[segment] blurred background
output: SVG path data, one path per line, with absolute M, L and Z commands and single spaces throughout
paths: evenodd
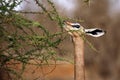
M 55 5 L 56 8 L 60 15 L 63 16 L 71 18 L 83 20 L 82 21 L 80 24 L 86 28 L 93 28 L 95 27 L 104 29 L 107 32 L 106 35 L 98 38 L 95 38 L 87 36 L 86 37 L 94 46 L 99 52 L 100 53 L 97 53 L 88 46 L 88 44 L 85 44 L 85 58 L 86 76 L 86 80 L 119 80 L 120 78 L 120 34 L 119 28 L 120 30 L 120 0 L 52 0 Z M 73 60 L 74 48 L 71 37 L 68 35 L 67 37 L 59 46 L 61 53 L 60 51 L 60 56 L 66 57 L 67 58 L 71 60 Z M 30 19 L 44 23 L 44 27 L 45 25 L 47 29 L 54 33 L 54 32 L 59 31 L 59 29 L 56 24 L 48 19 L 44 16 L 33 14 L 25 14 L 23 15 L 29 19 Z M 20 11 L 41 11 L 41 7 L 40 9 L 33 0 L 25 0 L 20 5 L 15 8 L 15 10 Z M 45 4 L 45 6 L 49 9 L 45 0 L 41 0 L 41 3 Z

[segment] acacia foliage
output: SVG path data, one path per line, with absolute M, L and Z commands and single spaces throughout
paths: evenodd
M 51 10 L 47 10 L 45 6 L 44 8 L 44 4 L 40 3 L 39 0 L 34 0 L 39 7 L 41 7 L 42 11 L 42 12 L 27 12 L 15 11 L 14 8 L 22 3 L 23 0 L 0 0 L 0 38 L 0 69 L 3 69 L 9 73 L 12 74 L 16 75 L 16 78 L 22 78 L 22 76 L 21 76 L 24 71 L 26 63 L 27 64 L 32 64 L 30 63 L 28 62 L 31 60 L 38 60 L 40 63 L 33 64 L 34 65 L 39 65 L 39 66 L 43 64 L 49 64 L 48 61 L 50 60 L 54 60 L 52 61 L 56 62 L 56 56 L 57 54 L 56 49 L 58 48 L 57 46 L 62 42 L 64 38 L 62 35 L 62 26 L 63 18 L 61 18 L 57 12 L 55 7 L 53 3 L 49 0 L 47 0 L 48 3 L 51 8 Z M 45 15 L 51 20 L 56 22 L 61 30 L 60 32 L 52 33 L 49 32 L 42 23 L 27 19 L 21 15 L 25 13 L 29 13 L 33 14 L 34 13 L 36 14 L 40 13 L 41 15 Z M 10 61 L 14 61 L 18 63 L 22 63 L 22 67 L 21 72 L 17 73 L 15 70 L 15 69 L 9 67 L 9 63 Z M 40 33 L 38 33 L 33 29 L 37 29 Z M 14 62 L 10 64 L 14 65 Z

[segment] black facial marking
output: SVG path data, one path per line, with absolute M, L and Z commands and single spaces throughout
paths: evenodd
M 73 28 L 80 28 L 80 25 L 72 25 Z
M 104 32 L 101 30 L 97 29 L 93 31 L 89 31 L 86 33 L 92 33 L 90 34 L 97 35 L 99 33 Z

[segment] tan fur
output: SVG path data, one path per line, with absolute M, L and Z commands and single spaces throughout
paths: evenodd
M 78 31 L 69 32 L 69 33 L 73 38 L 75 50 L 74 57 L 74 63 L 75 61 L 74 66 L 74 71 L 75 69 L 74 75 L 74 77 L 75 75 L 74 80 L 85 80 L 85 75 L 84 62 L 84 42 L 82 38 L 80 36 L 84 31 L 82 30 L 84 30 L 82 26 L 80 30 L 82 31 L 76 32 Z M 73 29 L 72 28 L 71 24 L 73 23 L 68 22 L 64 22 L 65 26 L 64 25 L 65 30 L 69 31 L 69 30 Z

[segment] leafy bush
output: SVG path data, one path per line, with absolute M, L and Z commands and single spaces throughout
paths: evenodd
M 45 0 L 48 2 L 48 6 L 52 9 L 48 10 L 45 6 L 44 8 L 44 4 L 40 3 L 39 0 L 34 0 L 38 6 L 42 9 L 42 12 L 29 12 L 15 11 L 14 8 L 22 3 L 23 0 L 0 0 L 0 40 L 0 70 L 3 69 L 11 74 L 14 74 L 16 79 L 22 79 L 22 76 L 21 76 L 24 71 L 26 64 L 36 65 L 40 66 L 43 64 L 49 64 L 48 62 L 49 60 L 53 60 L 56 64 L 56 59 L 63 60 L 63 59 L 55 57 L 57 56 L 56 48 L 57 49 L 58 49 L 58 45 L 65 39 L 65 36 L 63 36 L 64 32 L 63 31 L 63 21 L 69 18 L 64 18 L 59 15 L 52 1 L 50 0 Z M 23 13 L 38 14 L 44 15 L 48 17 L 51 21 L 53 21 L 57 23 L 60 29 L 60 32 L 53 33 L 49 33 L 51 32 L 45 28 L 42 23 L 34 21 L 27 19 L 22 15 Z M 17 63 L 15 62 L 23 64 L 22 65 L 22 67 L 21 72 L 18 72 L 14 69 L 10 67 L 9 66 L 9 65 L 13 65 Z M 40 63 L 33 64 L 29 62 L 31 60 L 38 60 Z M 84 37 L 83 39 L 90 45 L 91 45 Z M 77 20 L 71 19 L 78 22 L 81 22 L 81 20 Z M 40 33 L 38 33 L 33 29 L 37 29 Z M 87 2 L 90 0 L 86 0 Z
M 22 63 L 22 68 L 21 73 L 24 71 L 25 67 L 26 64 L 30 64 L 29 61 L 32 60 L 38 60 L 42 63 L 40 64 L 48 64 L 48 61 L 51 60 L 55 61 L 56 59 L 56 50 L 58 45 L 63 41 L 64 37 L 62 36 L 62 24 L 63 20 L 58 14 L 53 4 L 50 0 L 47 0 L 49 4 L 52 8 L 51 11 L 49 11 L 37 0 L 35 0 L 36 4 L 40 7 L 41 7 L 43 11 L 42 15 L 47 15 L 49 19 L 57 22 L 60 27 L 61 31 L 61 32 L 57 32 L 53 34 L 48 31 L 41 23 L 26 19 L 26 18 L 21 15 L 21 12 L 18 12 L 13 9 L 20 4 L 23 0 L 1 0 L 0 3 L 0 38 L 1 36 L 0 43 L 0 69 L 3 69 L 17 76 L 17 78 L 22 78 L 21 75 L 22 74 L 19 74 L 13 69 L 8 66 L 10 61 L 15 61 L 11 64 L 15 65 L 13 64 L 16 62 Z M 40 30 L 38 31 L 42 33 L 40 34 L 36 33 L 34 30 L 35 29 Z

